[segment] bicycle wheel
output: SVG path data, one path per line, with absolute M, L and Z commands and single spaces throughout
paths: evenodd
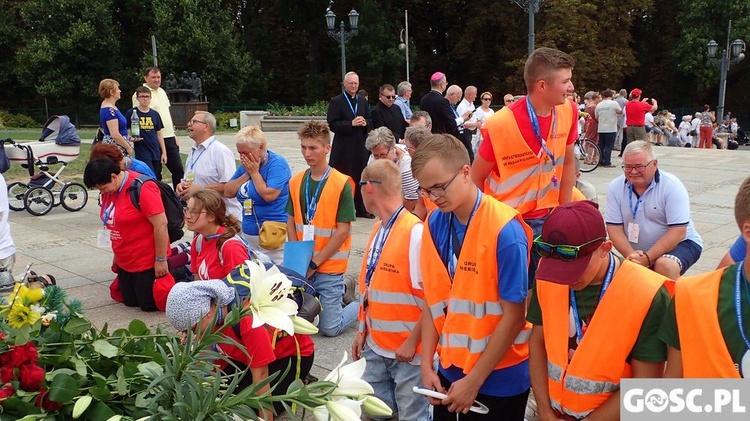
M 54 198 L 53 194 L 49 189 L 39 186 L 35 186 L 28 190 L 24 196 L 24 201 L 26 209 L 29 213 L 35 216 L 41 216 L 46 214 L 51 210 L 54 205 Z
M 12 182 L 8 187 L 8 192 L 9 208 L 14 211 L 21 211 L 25 209 L 24 198 L 25 193 L 27 192 L 29 188 L 26 184 L 18 182 Z
M 87 203 L 88 197 L 88 193 L 86 189 L 82 184 L 75 182 L 65 184 L 60 193 L 60 201 L 63 208 L 71 212 L 75 212 L 81 210 Z
M 586 173 L 593 171 L 600 165 L 601 159 L 601 155 L 600 150 L 597 144 L 589 140 L 585 140 L 581 142 L 580 161 L 580 171 Z

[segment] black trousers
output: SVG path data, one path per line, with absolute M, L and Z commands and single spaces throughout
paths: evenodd
M 488 414 L 483 415 L 469 411 L 467 414 L 460 414 L 457 418 L 456 414 L 448 411 L 447 406 L 439 405 L 434 407 L 433 418 L 434 421 L 518 421 L 524 421 L 525 410 L 530 389 L 528 389 L 524 392 L 515 396 L 505 397 L 498 397 L 478 394 L 476 400 L 487 406 L 489 410 Z M 452 383 L 445 378 L 442 374 L 438 373 L 442 385 L 447 391 Z
M 155 279 L 155 273 L 153 268 L 140 272 L 130 272 L 118 267 L 117 271 L 120 288 L 123 298 L 123 302 L 126 306 L 133 307 L 139 307 L 144 311 L 156 311 L 157 309 L 153 295 L 153 287 Z
M 167 156 L 166 168 L 170 171 L 172 179 L 172 183 L 174 190 L 184 177 L 184 169 L 180 154 L 178 145 L 175 137 L 168 137 L 164 139 Z M 157 177 L 161 180 L 161 168 L 157 173 Z

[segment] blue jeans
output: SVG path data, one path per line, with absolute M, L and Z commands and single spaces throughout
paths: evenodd
M 344 291 L 344 278 L 343 274 L 330 274 L 315 272 L 310 278 L 310 282 L 318 294 L 322 309 L 319 318 L 319 330 L 322 335 L 331 337 L 340 335 L 349 325 L 357 319 L 359 302 L 354 301 L 342 309 L 342 299 Z
M 611 133 L 599 133 L 599 144 L 601 151 L 601 164 L 607 166 L 612 165 L 611 156 L 615 141 L 617 135 L 615 131 Z
M 413 392 L 412 388 L 422 386 L 420 366 L 411 365 L 407 362 L 399 362 L 394 359 L 383 357 L 374 352 L 369 346 L 365 345 L 362 354 L 367 363 L 363 379 L 373 387 L 375 396 L 379 398 L 389 406 L 393 412 L 392 417 L 398 417 L 399 421 L 429 421 L 429 402 L 427 398 Z M 367 415 L 370 419 L 375 417 Z
M 528 271 L 528 285 L 529 291 L 533 290 L 536 280 L 536 271 L 539 263 L 540 257 L 534 248 L 532 243 L 532 249 L 530 255 Z M 543 224 L 547 217 L 545 216 L 537 219 L 530 219 L 524 220 L 532 230 L 532 242 L 537 237 L 541 235 Z

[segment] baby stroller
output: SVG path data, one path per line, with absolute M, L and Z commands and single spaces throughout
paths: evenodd
M 14 182 L 8 185 L 9 208 L 15 211 L 27 210 L 31 214 L 37 216 L 45 215 L 54 207 L 60 205 L 67 210 L 73 212 L 81 210 L 87 204 L 88 192 L 82 184 L 77 182 L 64 182 L 59 178 L 68 163 L 76 159 L 80 151 L 80 139 L 76 130 L 68 116 L 52 116 L 44 125 L 39 142 L 18 143 L 9 138 L 2 140 L 2 145 L 11 163 L 18 162 L 23 168 L 27 168 L 30 176 L 28 183 Z M 50 165 L 62 165 L 55 173 L 50 172 Z M 35 167 L 39 169 L 39 173 L 35 173 Z

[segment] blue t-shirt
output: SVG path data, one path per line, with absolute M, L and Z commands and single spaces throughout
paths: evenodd
M 236 198 L 243 206 L 243 213 L 242 228 L 243 232 L 249 235 L 259 235 L 259 229 L 264 221 L 270 221 L 287 222 L 288 216 L 285 207 L 289 197 L 289 183 L 291 176 L 291 170 L 286 160 L 281 156 L 271 151 L 267 151 L 267 161 L 260 167 L 259 172 L 269 188 L 281 190 L 280 194 L 275 200 L 268 202 L 258 193 L 252 180 L 245 182 L 237 192 Z M 245 200 L 252 200 L 253 204 L 252 215 L 247 215 L 244 211 L 244 204 Z M 236 180 L 246 173 L 245 168 L 240 164 L 231 179 Z
M 515 303 L 524 303 L 528 292 L 528 242 L 524 229 L 519 221 L 512 219 L 500 232 L 497 237 L 498 287 L 499 295 L 503 300 Z M 491 396 L 507 397 L 517 395 L 527 390 L 530 386 L 530 382 L 528 360 L 516 365 L 493 371 L 480 388 L 479 393 Z M 449 223 L 451 214 L 435 211 L 430 214 L 428 221 L 430 231 L 434 243 L 443 263 L 447 266 L 449 251 Z M 460 368 L 453 366 L 447 369 L 440 365 L 439 370 L 449 381 L 454 382 L 466 376 Z M 458 239 L 463 242 L 466 232 L 466 226 L 462 225 L 457 219 L 453 217 L 453 223 Z
M 161 149 L 158 141 L 158 137 L 157 133 L 164 127 L 159 113 L 152 109 L 147 112 L 142 112 L 136 108 L 131 108 L 125 115 L 126 121 L 129 122 L 134 111 L 138 114 L 140 122 L 140 136 L 143 140 L 134 143 L 135 157 L 140 160 L 145 161 L 159 161 L 161 157 Z
M 118 130 L 121 135 L 126 139 L 128 138 L 128 122 L 123 114 L 118 109 L 114 107 L 108 108 L 100 108 L 100 124 L 104 133 L 111 136 L 109 128 L 107 124 L 108 121 L 116 119 L 118 123 Z
M 132 170 L 140 174 L 148 175 L 153 178 L 156 178 L 156 176 L 152 169 L 145 163 L 135 158 L 129 157 L 130 161 L 131 161 L 130 165 L 128 169 Z
M 739 262 L 744 260 L 747 253 L 747 246 L 745 241 L 742 235 L 740 235 L 735 242 L 731 247 L 729 252 L 734 262 Z

